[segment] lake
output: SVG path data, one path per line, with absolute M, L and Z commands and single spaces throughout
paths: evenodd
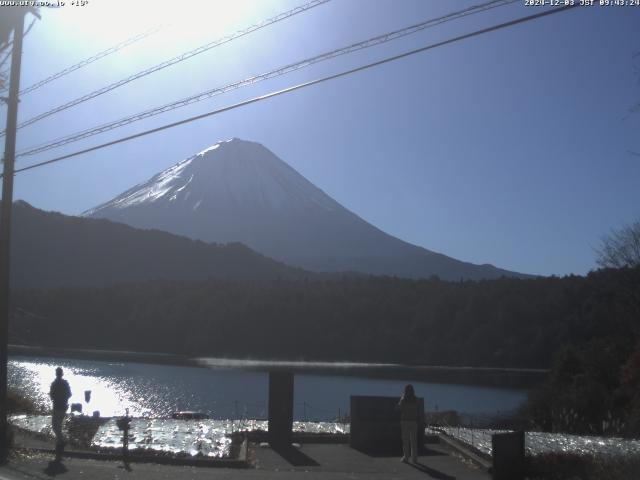
M 146 363 L 101 361 L 35 356 L 11 356 L 8 364 L 9 386 L 25 395 L 44 408 L 51 407 L 48 396 L 49 386 L 55 375 L 54 369 L 60 365 L 65 371 L 64 377 L 69 381 L 73 395 L 70 402 L 83 404 L 84 413 L 90 413 L 97 409 L 102 416 L 123 415 L 127 407 L 133 416 L 157 418 L 169 416 L 173 411 L 188 410 L 203 412 L 215 419 L 263 419 L 267 417 L 268 373 L 238 367 L 238 362 L 233 367 L 223 368 L 224 362 L 211 359 L 212 368 L 150 364 Z M 331 421 L 349 412 L 350 395 L 367 395 L 400 396 L 407 380 L 382 379 L 344 375 L 314 373 L 314 363 L 309 363 L 311 373 L 295 373 L 294 419 L 299 420 Z M 518 408 L 526 398 L 527 391 L 523 389 L 510 389 L 423 382 L 413 382 L 417 395 L 425 398 L 425 410 L 452 410 L 471 415 L 488 415 L 503 414 Z M 91 391 L 90 401 L 86 404 L 84 396 L 86 389 Z
M 283 367 L 282 362 L 234 361 L 223 359 L 206 359 L 202 364 L 210 367 L 163 365 L 149 363 L 100 361 L 38 356 L 11 356 L 8 367 L 9 385 L 47 410 L 50 406 L 48 391 L 57 366 L 63 367 L 73 393 L 71 402 L 83 404 L 84 414 L 97 410 L 106 417 L 123 415 L 127 407 L 134 418 L 131 427 L 130 448 L 223 458 L 229 456 L 231 441 L 228 434 L 237 431 L 267 430 L 268 374 L 251 368 Z M 398 380 L 346 375 L 347 370 L 362 373 L 375 371 L 375 365 L 353 364 L 333 364 L 330 368 L 341 370 L 343 374 L 318 374 L 317 370 L 328 369 L 328 364 L 306 364 L 297 362 L 287 366 L 296 370 L 295 387 L 294 431 L 334 433 L 348 433 L 350 424 L 333 421 L 349 412 L 350 395 L 372 395 L 399 396 L 407 380 Z M 416 393 L 425 398 L 426 410 L 455 410 L 471 417 L 505 414 L 519 407 L 526 398 L 527 391 L 522 389 L 508 389 L 413 381 Z M 527 452 L 534 455 L 546 452 L 570 452 L 582 454 L 630 454 L 638 451 L 639 442 L 620 439 L 527 432 L 526 441 Z M 446 433 L 491 455 L 491 430 L 460 428 L 447 428 Z M 99 428 L 91 443 L 98 448 L 120 448 L 121 434 L 113 418 Z M 50 434 L 51 416 L 13 416 L 12 423 L 28 430 Z M 210 415 L 210 420 L 173 420 L 168 418 L 172 412 L 181 410 L 199 411 Z M 85 402 L 84 390 L 91 390 L 90 402 Z

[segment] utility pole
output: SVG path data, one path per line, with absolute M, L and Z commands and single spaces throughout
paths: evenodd
M 12 211 L 15 151 L 16 142 L 18 97 L 20 77 L 22 46 L 24 31 L 24 14 L 17 15 L 13 36 L 9 97 L 6 101 L 8 106 L 6 130 L 3 175 L 2 198 L 0 217 L 0 463 L 5 463 L 8 457 L 9 449 L 9 436 L 7 418 L 7 373 L 8 351 L 9 299 L 10 286 L 9 281 L 10 258 L 11 217 Z

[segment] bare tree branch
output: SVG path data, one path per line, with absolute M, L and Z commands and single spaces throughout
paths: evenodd
M 618 230 L 612 230 L 610 234 L 604 235 L 601 239 L 601 246 L 596 250 L 597 256 L 596 263 L 603 268 L 611 268 L 640 267 L 640 220 L 625 226 Z

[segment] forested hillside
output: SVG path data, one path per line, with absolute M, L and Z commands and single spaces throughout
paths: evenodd
M 89 219 L 42 211 L 20 201 L 15 203 L 12 225 L 11 279 L 13 288 L 47 288 L 71 285 L 102 285 L 120 282 L 134 282 L 158 279 L 203 280 L 211 277 L 241 279 L 305 278 L 314 274 L 282 264 L 255 252 L 240 243 L 220 244 L 209 244 L 155 230 L 141 230 L 106 220 Z
M 601 270 L 584 277 L 508 279 L 474 282 L 446 282 L 435 279 L 418 281 L 384 277 L 343 278 L 331 281 L 239 281 L 211 279 L 203 282 L 178 282 L 160 281 L 110 286 L 23 291 L 14 293 L 10 342 L 38 345 L 182 353 L 192 355 L 399 362 L 430 364 L 523 367 L 546 367 L 560 348 L 570 345 L 580 346 L 597 338 L 628 350 L 633 344 L 639 321 L 631 300 L 633 294 L 640 299 L 640 269 L 630 270 Z

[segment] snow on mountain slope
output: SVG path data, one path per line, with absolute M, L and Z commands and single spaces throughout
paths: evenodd
M 229 202 L 239 207 L 250 208 L 262 207 L 268 210 L 276 210 L 290 206 L 295 202 L 312 203 L 327 210 L 331 210 L 341 206 L 262 146 L 258 144 L 233 139 L 212 146 L 156 175 L 147 182 L 136 186 L 110 202 L 84 213 L 91 216 L 95 213 L 109 208 L 122 209 L 143 204 L 152 204 L 156 202 L 174 202 L 182 208 L 186 206 L 196 211 L 203 204 Z
M 263 254 L 292 265 L 319 271 L 355 271 L 411 277 L 426 277 L 437 275 L 444 279 L 478 278 L 494 278 L 504 275 L 515 276 L 519 274 L 498 269 L 490 265 L 476 265 L 459 261 L 404 242 L 383 232 L 343 207 L 263 146 L 257 143 L 233 139 L 212 146 L 156 175 L 146 182 L 137 185 L 110 201 L 86 212 L 84 216 L 106 218 L 140 228 L 154 228 L 209 242 L 241 242 Z

